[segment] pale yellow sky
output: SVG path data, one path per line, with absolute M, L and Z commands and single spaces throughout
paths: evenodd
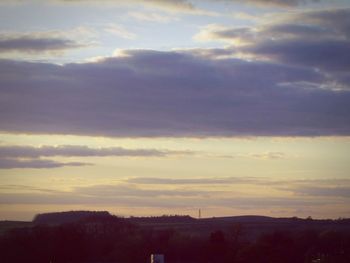
M 350 137 L 283 138 L 279 137 L 225 138 L 155 138 L 142 138 L 130 139 L 77 136 L 1 134 L 1 147 L 10 146 L 30 146 L 34 149 L 41 149 L 45 146 L 54 146 L 73 145 L 105 150 L 117 147 L 136 150 L 149 149 L 176 152 L 165 156 L 73 156 L 42 156 L 38 159 L 52 160 L 61 163 L 81 162 L 90 164 L 85 166 L 67 166 L 52 168 L 18 168 L 0 170 L 0 193 L 1 197 L 0 214 L 1 219 L 29 219 L 39 212 L 48 211 L 79 209 L 90 209 L 94 210 L 107 209 L 114 213 L 126 216 L 135 215 L 188 214 L 195 216 L 199 207 L 204 211 L 206 216 L 215 216 L 237 214 L 261 214 L 275 216 L 301 216 L 328 217 L 349 216 L 350 211 L 347 206 L 350 182 L 347 178 L 350 167 Z

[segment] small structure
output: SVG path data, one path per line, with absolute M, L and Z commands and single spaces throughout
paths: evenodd
M 164 255 L 162 254 L 151 254 L 151 263 L 164 263 Z

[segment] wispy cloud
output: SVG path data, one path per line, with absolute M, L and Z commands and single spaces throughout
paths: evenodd
M 153 12 L 148 12 L 132 11 L 134 12 L 129 12 L 127 15 L 132 18 L 137 20 L 150 22 L 163 23 L 169 23 L 169 22 L 178 20 L 178 18 L 173 16 L 167 15 L 162 14 Z
M 83 162 L 61 162 L 42 158 L 61 156 L 62 157 L 104 157 L 108 156 L 123 157 L 163 157 L 185 155 L 193 155 L 194 153 L 190 151 L 174 151 L 168 150 L 146 149 L 128 149 L 120 147 L 98 148 L 90 148 L 86 146 L 72 145 L 63 145 L 59 146 L 43 146 L 39 147 L 25 146 L 0 146 L 0 169 L 29 168 L 56 168 L 66 166 L 79 166 L 92 165 L 91 163 Z
M 117 5 L 127 5 L 142 4 L 142 5 L 160 8 L 166 10 L 181 12 L 190 12 L 203 11 L 195 6 L 196 1 L 186 0 L 130 0 L 126 2 L 122 0 L 102 0 L 98 1 L 92 0 L 50 0 L 54 3 L 56 2 L 71 3 L 100 3 L 98 4 L 105 3 Z M 259 7 L 280 7 L 287 8 L 294 7 L 308 3 L 312 3 L 322 1 L 320 0 L 220 0 L 221 2 L 232 3 L 240 3 L 258 6 Z M 3 0 L 2 3 L 9 3 L 13 4 L 14 2 L 18 3 L 25 2 L 21 0 Z M 218 0 L 207 0 L 211 2 L 215 2 Z M 38 1 L 44 1 L 40 0 Z
M 286 158 L 286 154 L 282 152 L 266 152 L 264 153 L 257 153 L 248 155 L 254 158 L 261 159 L 282 159 Z
M 84 187 L 75 188 L 74 192 L 80 194 L 87 196 L 97 197 L 105 195 L 105 196 L 117 198 L 121 196 L 126 197 L 150 197 L 152 198 L 157 197 L 171 197 L 175 196 L 182 197 L 197 197 L 199 196 L 204 197 L 210 194 L 214 194 L 219 191 L 211 191 L 209 192 L 204 190 L 184 189 L 143 189 L 134 185 L 124 184 L 118 185 L 98 185 L 94 186 Z
M 80 48 L 84 46 L 84 45 L 76 43 L 75 41 L 67 39 L 53 38 L 43 38 L 33 37 L 29 35 L 25 36 L 17 36 L 19 37 L 11 36 L 0 36 L 0 52 L 27 52 L 34 53 L 53 52 L 62 51 L 75 48 Z
M 50 52 L 62 52 L 69 49 L 73 49 L 85 47 L 85 45 L 70 39 L 57 37 L 55 36 L 50 36 L 46 34 L 33 34 L 27 33 L 23 34 L 15 33 L 9 33 L 5 34 L 0 34 L 0 53 L 17 52 L 35 53 Z
M 122 179 L 119 184 L 102 184 L 74 187 L 69 190 L 61 191 L 34 186 L 16 185 L 0 185 L 0 203 L 8 205 L 21 204 L 62 205 L 80 205 L 93 206 L 97 205 L 134 208 L 139 207 L 156 208 L 177 209 L 196 209 L 201 206 L 202 210 L 235 209 L 244 212 L 252 210 L 256 211 L 260 209 L 265 211 L 280 209 L 288 209 L 291 216 L 295 210 L 305 210 L 305 215 L 316 214 L 325 216 L 330 206 L 346 207 L 349 200 L 349 190 L 350 180 L 345 179 L 301 180 L 288 179 L 277 181 L 270 178 L 246 178 L 242 177 L 214 178 L 193 178 L 181 179 L 159 178 L 140 178 Z M 254 192 L 242 186 L 247 184 L 254 188 Z M 288 189 L 280 189 L 288 185 Z M 285 194 L 292 191 L 293 195 Z
M 261 177 L 238 176 L 234 177 L 211 177 L 189 178 L 183 178 L 153 177 L 138 177 L 128 178 L 124 180 L 127 183 L 133 184 L 158 185 L 206 185 L 233 185 L 240 184 L 244 185 L 269 186 L 278 190 L 287 191 L 294 191 L 298 193 L 304 191 L 301 189 L 314 189 L 316 185 L 321 189 L 332 189 L 334 190 L 343 188 L 347 190 L 350 185 L 350 179 L 331 178 L 329 179 L 274 179 L 266 177 Z
M 303 187 L 298 187 L 294 189 L 291 189 L 294 193 L 299 194 L 310 196 L 314 196 L 333 197 L 339 197 L 350 198 L 350 186 L 344 187 L 326 187 L 312 186 L 314 187 L 308 186 L 301 186 Z
M 46 188 L 39 187 L 28 185 L 24 185 L 13 184 L 9 185 L 0 185 L 0 191 L 3 192 L 7 192 L 11 193 L 16 192 L 20 192 L 29 193 L 27 192 L 36 193 L 44 193 L 48 194 L 53 193 L 60 194 L 65 192 L 63 191 L 62 191 Z
M 228 42 L 236 46 L 239 45 L 244 45 L 252 42 L 255 36 L 252 28 L 248 27 L 240 27 L 228 28 L 228 27 L 216 24 L 210 24 L 201 28 L 201 30 L 192 38 L 197 41 L 221 41 Z
M 77 157 L 81 158 L 90 157 L 144 157 L 148 158 L 153 157 L 167 157 L 190 156 L 194 158 L 240 158 L 277 159 L 287 158 L 285 154 L 280 152 L 252 153 L 237 153 L 229 155 L 217 154 L 213 154 L 205 152 L 185 150 L 151 149 L 131 149 L 120 147 L 93 148 L 80 145 L 62 145 L 54 146 L 46 145 L 38 147 L 28 146 L 2 145 L 0 148 L 0 169 L 21 168 L 55 168 L 65 166 L 73 166 L 88 165 L 88 163 L 72 162 L 65 163 L 43 159 L 41 158 L 56 157 Z M 171 182 L 175 184 L 181 182 L 194 183 L 200 181 L 194 180 L 183 180 L 161 179 L 169 183 Z M 223 179 L 217 178 L 216 179 L 202 180 L 203 183 L 226 182 L 227 178 Z M 234 181 L 240 182 L 244 181 L 249 182 L 253 178 L 230 178 L 231 182 Z M 148 180 L 152 178 L 134 179 L 137 180 Z
M 111 34 L 115 35 L 122 38 L 129 39 L 133 39 L 137 38 L 136 34 L 133 33 L 126 29 L 124 26 L 115 24 L 110 24 L 106 26 L 105 25 L 104 31 Z
M 222 1 L 231 2 L 238 2 L 250 4 L 255 5 L 262 7 L 276 6 L 279 7 L 292 7 L 305 4 L 308 3 L 318 2 L 321 0 L 224 0 Z
M 224 184 L 222 185 L 229 184 L 254 184 L 264 182 L 266 181 L 262 178 L 248 177 L 235 177 L 213 178 L 193 178 L 181 179 L 167 178 L 145 177 L 138 177 L 134 178 L 130 178 L 126 180 L 126 182 L 136 184 L 150 184 L 159 185 L 157 184 L 166 185 L 217 185 Z
M 96 44 L 96 38 L 97 34 L 91 29 L 81 26 L 79 27 L 72 28 L 65 30 L 33 31 L 31 32 L 0 31 L 0 54 L 17 52 L 15 53 L 27 53 L 35 55 L 46 54 L 60 54 L 66 51 L 73 49 L 86 48 L 95 44 Z
M 262 206 L 265 209 L 280 207 L 293 207 L 295 208 L 315 206 L 320 207 L 325 205 L 335 203 L 334 199 L 326 202 L 317 198 L 293 197 L 250 196 L 246 194 L 238 196 L 231 191 L 200 190 L 186 189 L 175 189 L 171 190 L 167 189 L 162 190 L 156 189 L 143 189 L 135 186 L 111 185 L 97 185 L 77 188 L 70 191 L 56 193 L 54 192 L 45 194 L 42 192 L 39 193 L 33 192 L 0 193 L 0 204 L 79 204 L 92 205 L 96 204 L 105 205 L 139 207 L 165 207 L 169 209 L 177 207 L 183 208 L 190 207 L 200 207 L 204 208 L 211 207 L 232 207 L 248 209 L 257 209 Z M 231 196 L 227 196 L 230 192 Z
M 128 149 L 120 147 L 100 148 L 90 148 L 86 146 L 63 145 L 61 146 L 43 146 L 39 147 L 23 146 L 0 146 L 0 169 L 29 168 L 56 168 L 66 166 L 77 166 L 92 165 L 91 163 L 81 162 L 60 162 L 46 159 L 42 159 L 42 157 L 53 157 L 57 156 L 66 157 L 104 157 L 108 156 L 123 157 L 162 157 L 184 155 L 191 155 L 194 153 L 190 151 L 174 151 L 168 150 L 146 149 Z
M 72 157 L 77 156 L 81 157 L 96 156 L 116 156 L 123 157 L 121 156 L 138 157 L 163 157 L 173 155 L 186 155 L 193 154 L 193 152 L 187 151 L 174 151 L 168 150 L 146 149 L 130 149 L 119 147 L 97 148 L 91 148 L 86 146 L 74 145 L 70 145 L 50 146 L 46 145 L 46 146 L 37 147 L 27 146 L 0 146 L 0 158 L 33 158 L 59 156 L 65 156 Z
M 77 162 L 60 162 L 51 160 L 41 159 L 22 159 L 4 158 L 0 158 L 0 169 L 16 169 L 25 168 L 38 169 L 42 169 L 57 168 L 67 166 L 83 166 L 90 165 L 89 163 Z

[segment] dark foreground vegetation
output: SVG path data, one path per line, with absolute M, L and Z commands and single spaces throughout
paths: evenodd
M 39 263 L 44 262 L 91 262 L 144 263 L 149 262 L 150 254 L 155 253 L 165 254 L 165 263 L 203 263 L 207 262 L 216 263 L 314 263 L 318 262 L 341 263 L 350 263 L 350 219 L 328 220 L 319 220 L 292 218 L 275 218 L 251 216 L 202 219 L 196 219 L 186 216 L 170 216 L 143 218 L 121 218 L 113 216 L 106 212 L 67 212 L 38 215 L 30 225 L 26 224 L 19 228 L 19 222 L 14 222 L 14 228 L 8 227 L 12 222 L 0 222 L 0 227 L 7 226 L 0 236 L 0 261 L 4 263 L 29 262 Z

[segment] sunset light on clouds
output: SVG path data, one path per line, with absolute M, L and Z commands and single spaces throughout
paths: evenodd
M 0 219 L 30 220 L 37 213 L 52 211 L 83 210 L 106 210 L 121 216 L 176 214 L 187 214 L 196 217 L 200 208 L 204 217 L 251 214 L 324 218 L 350 217 L 350 47 L 350 4 L 347 0 L 319 1 L 273 0 L 172 1 L 168 0 L 98 1 L 86 0 L 18 1 L 2 0 L 0 7 Z

